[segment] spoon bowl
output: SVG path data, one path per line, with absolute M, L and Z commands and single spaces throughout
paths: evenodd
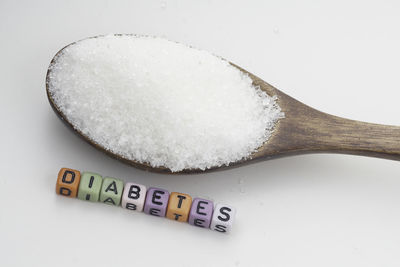
M 249 75 L 254 84 L 271 96 L 276 94 L 278 104 L 286 116 L 277 122 L 271 137 L 255 152 L 248 158 L 237 161 L 226 166 L 214 167 L 205 170 L 197 169 L 185 169 L 179 172 L 173 172 L 169 169 L 164 167 L 153 167 L 147 163 L 141 163 L 124 157 L 104 148 L 82 132 L 74 127 L 56 104 L 49 89 L 50 84 L 51 68 L 48 69 L 46 79 L 46 90 L 48 99 L 52 108 L 59 118 L 72 130 L 87 142 L 101 151 L 118 160 L 143 170 L 169 174 L 188 173 L 200 173 L 236 167 L 255 162 L 286 156 L 313 153 L 335 153 L 350 154 L 374 157 L 396 160 L 400 160 L 400 127 L 375 124 L 345 119 L 324 113 L 310 107 L 300 102 L 280 91 L 261 79 L 232 63 L 230 64 Z M 58 55 L 66 46 L 58 52 L 51 62 L 50 66 L 54 63 Z

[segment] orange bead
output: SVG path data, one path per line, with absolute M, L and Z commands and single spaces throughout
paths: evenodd
M 169 201 L 167 209 L 166 217 L 172 220 L 180 221 L 185 223 L 188 219 L 189 214 L 191 206 L 192 200 L 191 196 L 187 194 L 178 193 L 173 191 L 170 195 Z
M 56 193 L 65 196 L 73 198 L 77 196 L 78 189 L 80 181 L 81 175 L 79 171 L 71 169 L 66 168 L 62 168 L 59 172 L 56 187 Z

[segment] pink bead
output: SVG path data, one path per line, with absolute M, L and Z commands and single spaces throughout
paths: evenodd
M 141 211 L 143 210 L 146 194 L 146 186 L 138 184 L 132 183 L 126 183 L 124 189 L 124 191 L 122 197 L 122 207 L 128 209 L 132 210 Z

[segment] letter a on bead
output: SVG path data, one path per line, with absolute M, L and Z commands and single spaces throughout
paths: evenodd
M 100 201 L 107 204 L 119 206 L 121 199 L 123 187 L 123 181 L 122 181 L 118 179 L 109 177 L 104 177 L 102 187 L 100 193 L 100 197 L 99 201 Z

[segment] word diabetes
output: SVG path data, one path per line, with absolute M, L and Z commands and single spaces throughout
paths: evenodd
M 153 187 L 148 188 L 144 185 L 133 183 L 124 183 L 122 180 L 110 177 L 103 177 L 98 174 L 90 172 L 80 172 L 76 170 L 67 168 L 62 168 L 59 172 L 56 185 L 56 192 L 61 195 L 73 198 L 77 197 L 82 200 L 95 202 L 99 201 L 108 204 L 117 206 L 121 205 L 123 208 L 134 211 L 144 212 L 150 215 L 161 217 L 166 217 L 172 220 L 188 223 L 197 227 L 208 228 L 223 233 L 230 233 L 236 212 L 233 207 L 227 205 L 221 204 L 214 205 L 212 201 L 206 199 L 198 198 L 192 199 L 191 195 L 175 192 L 169 193 L 167 190 Z

